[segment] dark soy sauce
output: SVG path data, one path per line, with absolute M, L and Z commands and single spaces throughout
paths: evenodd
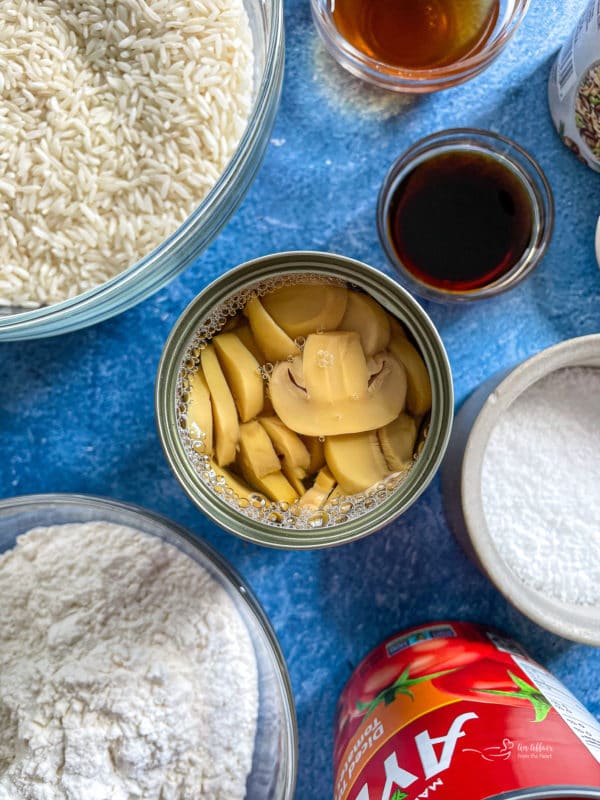
M 398 257 L 405 269 L 425 284 L 452 291 L 466 291 L 481 288 L 497 280 L 518 262 L 530 242 L 533 222 L 532 202 L 527 189 L 518 175 L 494 157 L 475 151 L 463 151 L 435 155 L 419 164 L 395 186 L 389 203 L 388 234 Z

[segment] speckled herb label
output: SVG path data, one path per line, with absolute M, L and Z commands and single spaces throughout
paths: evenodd
M 548 97 L 551 116 L 564 144 L 574 152 L 578 159 L 595 171 L 600 172 L 600 0 L 590 0 L 571 36 L 560 51 L 551 71 L 548 89 Z

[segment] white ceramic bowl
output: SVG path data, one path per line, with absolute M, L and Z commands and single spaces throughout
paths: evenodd
M 0 552 L 13 548 L 17 536 L 35 527 L 101 520 L 128 526 L 157 537 L 176 547 L 203 567 L 228 594 L 247 628 L 254 646 L 259 675 L 259 713 L 252 770 L 248 778 L 245 800 L 290 800 L 294 797 L 297 757 L 297 730 L 292 693 L 285 663 L 275 635 L 262 609 L 249 589 L 225 561 L 207 545 L 176 524 L 149 511 L 112 500 L 86 496 L 53 494 L 25 496 L 0 501 Z
M 524 614 L 541 626 L 568 639 L 600 647 L 600 607 L 569 604 L 545 595 L 522 582 L 498 552 L 486 523 L 481 492 L 482 466 L 489 438 L 500 417 L 515 400 L 534 383 L 558 369 L 577 366 L 600 367 L 600 333 L 568 340 L 542 351 L 511 370 L 494 376 L 480 386 L 466 401 L 457 415 L 446 456 L 442 466 L 442 484 L 445 507 L 451 527 L 464 548 L 507 599 Z

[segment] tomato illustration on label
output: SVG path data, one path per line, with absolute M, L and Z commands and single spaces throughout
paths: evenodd
M 444 671 L 428 674 L 413 678 L 409 677 L 410 667 L 407 667 L 404 671 L 390 686 L 386 687 L 369 702 L 356 701 L 357 710 L 365 712 L 365 717 L 371 713 L 382 703 L 389 705 L 395 700 L 398 695 L 403 694 L 413 699 L 415 699 L 410 687 L 445 675 L 455 670 Z
M 432 680 L 438 688 L 457 697 L 474 701 L 507 705 L 531 707 L 534 713 L 534 722 L 541 722 L 546 718 L 552 706 L 538 688 L 519 677 L 502 662 L 489 659 L 485 659 L 478 662 L 476 666 L 467 667 L 459 671 L 437 676 Z
M 336 762 L 340 759 L 346 742 L 379 705 L 389 706 L 400 696 L 413 697 L 412 688 L 418 684 L 430 682 L 437 677 L 475 662 L 485 657 L 491 645 L 482 637 L 481 642 L 467 640 L 461 637 L 454 637 L 454 628 L 442 625 L 438 632 L 448 634 L 438 638 L 418 638 L 405 642 L 403 637 L 386 643 L 384 656 L 366 660 L 357 670 L 354 679 L 346 687 L 339 701 L 336 714 L 334 758 Z
M 412 645 L 409 653 L 402 651 L 375 669 L 370 670 L 363 681 L 358 680 L 352 692 L 348 688 L 343 697 L 339 720 L 340 728 L 348 718 L 359 718 L 370 712 L 381 702 L 388 704 L 393 701 L 398 694 L 410 694 L 410 687 L 416 683 L 432 679 L 438 675 L 466 666 L 484 657 L 489 646 L 485 643 L 480 645 L 457 638 L 456 640 L 438 639 L 425 640 Z

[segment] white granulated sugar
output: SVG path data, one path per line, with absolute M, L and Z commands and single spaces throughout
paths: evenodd
M 245 128 L 252 102 L 254 65 L 252 35 L 243 0 L 19 0 L 2 0 L 0 7 L 0 306 L 34 307 L 61 301 L 105 282 L 148 253 L 178 228 L 213 186 L 231 158 Z
M 0 623 L 0 800 L 230 800 L 244 797 L 246 777 L 251 767 L 258 706 L 257 666 L 249 634 L 229 596 L 202 567 L 169 544 L 132 529 L 102 522 L 38 528 L 20 537 L 16 547 L 0 557 L 0 596 L 3 602 Z
M 523 582 L 542 593 L 555 599 L 580 605 L 600 606 L 600 368 L 569 368 L 556 371 L 528 388 L 501 417 L 492 433 L 485 453 L 482 474 L 482 501 L 488 528 L 499 553 Z

